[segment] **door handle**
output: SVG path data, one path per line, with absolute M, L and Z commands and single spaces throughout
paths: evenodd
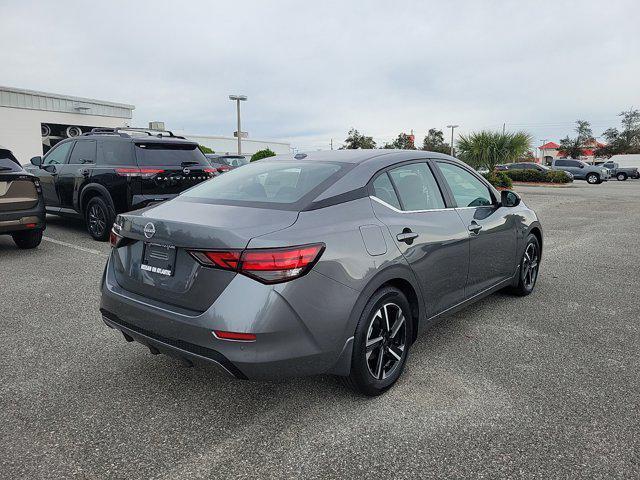
M 472 234 L 477 235 L 483 227 L 481 225 L 474 221 L 472 221 L 470 225 L 468 227 L 469 232 Z
M 406 243 L 410 246 L 413 242 L 413 240 L 419 236 L 419 234 L 411 231 L 410 229 L 406 228 L 405 228 L 402 233 L 397 234 L 396 237 L 398 241 Z

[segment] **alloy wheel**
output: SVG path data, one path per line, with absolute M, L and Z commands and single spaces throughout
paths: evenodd
M 532 290 L 537 278 L 539 262 L 539 258 L 538 249 L 535 243 L 529 243 L 524 253 L 523 266 L 523 284 L 527 290 Z
M 89 228 L 91 232 L 94 236 L 100 236 L 104 233 L 106 226 L 106 214 L 101 207 L 97 204 L 93 204 L 90 208 L 88 214 Z
M 370 374 L 377 380 L 383 380 L 390 376 L 401 364 L 405 354 L 407 339 L 406 319 L 400 306 L 394 303 L 387 303 L 375 312 L 369 324 L 366 341 L 366 362 Z
M 597 183 L 598 178 L 596 175 L 592 174 L 587 177 L 587 179 L 588 183 L 593 184 Z

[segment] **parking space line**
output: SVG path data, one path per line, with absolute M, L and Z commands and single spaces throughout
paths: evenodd
M 59 245 L 65 246 L 70 248 L 99 256 L 105 258 L 109 256 L 104 253 L 97 250 L 92 249 L 76 245 L 55 239 L 47 236 L 43 236 L 42 239 L 49 242 Z

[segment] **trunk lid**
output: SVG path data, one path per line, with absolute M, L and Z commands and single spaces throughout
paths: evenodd
M 25 174 L 25 172 L 9 173 L 0 170 L 0 212 L 16 211 L 34 208 L 38 202 L 38 195 L 34 179 L 31 175 Z
M 200 312 L 205 311 L 214 302 L 235 276 L 234 272 L 201 266 L 188 252 L 189 249 L 224 250 L 243 250 L 252 238 L 270 233 L 287 227 L 295 223 L 299 212 L 202 203 L 179 197 L 174 200 L 123 216 L 124 220 L 121 233 L 126 239 L 120 247 L 114 250 L 113 260 L 116 279 L 121 287 L 131 292 L 165 303 Z M 156 267 L 164 271 L 152 271 Z

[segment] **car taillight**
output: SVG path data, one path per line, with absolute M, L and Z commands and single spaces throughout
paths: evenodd
M 38 194 L 42 193 L 42 188 L 40 183 L 39 180 L 35 179 L 33 180 L 34 184 L 34 185 Z
M 300 277 L 308 272 L 319 259 L 325 247 L 323 243 L 302 246 L 268 249 L 249 249 L 242 251 L 237 250 L 217 251 L 190 251 L 191 255 L 203 265 L 228 270 L 235 271 L 267 284 L 284 282 Z
M 143 168 L 115 168 L 116 174 L 120 176 L 131 177 L 139 177 L 148 178 L 165 171 L 163 169 Z
M 115 232 L 114 228 L 112 228 L 110 232 L 109 239 L 110 244 L 113 248 L 117 248 L 120 243 L 124 237 Z
M 217 170 L 218 172 L 223 173 L 229 171 L 231 168 L 228 166 L 221 166 L 217 168 Z

